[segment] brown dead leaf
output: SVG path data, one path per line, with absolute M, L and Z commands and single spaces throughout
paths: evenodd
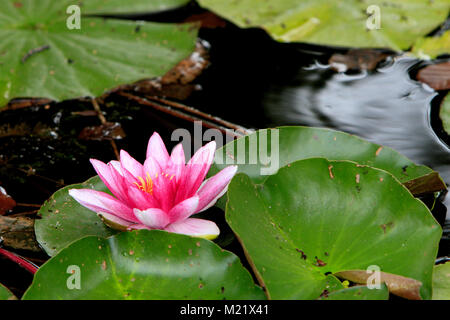
M 417 75 L 417 80 L 427 84 L 432 88 L 436 90 L 446 90 L 450 89 L 450 61 L 447 62 L 430 65 L 420 70 Z
M 378 63 L 386 59 L 386 58 L 392 54 L 376 50 L 366 49 L 351 49 L 345 54 L 333 54 L 329 60 L 329 63 L 333 69 L 337 71 L 344 72 L 348 70 L 373 70 L 377 67 Z
M 27 250 L 37 252 L 41 251 L 40 247 L 35 238 L 34 227 L 34 220 L 30 218 L 24 217 L 16 217 L 0 216 L 0 237 L 3 241 L 3 246 L 16 249 Z
M 384 272 L 380 272 L 380 280 L 386 284 L 390 292 L 395 295 L 408 299 L 413 300 L 421 300 L 420 291 L 420 287 L 423 285 L 420 281 L 410 278 L 394 274 Z M 368 273 L 364 270 L 351 270 L 347 271 L 342 271 L 335 274 L 337 276 L 341 278 L 346 279 L 359 284 L 366 284 L 368 278 L 373 274 Z
M 0 215 L 4 215 L 5 214 L 16 206 L 16 202 L 15 201 L 12 197 L 8 195 L 5 189 L 0 186 Z

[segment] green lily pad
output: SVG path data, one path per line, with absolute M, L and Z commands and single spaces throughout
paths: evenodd
M 21 97 L 40 97 L 52 99 L 57 101 L 85 96 L 95 97 L 119 85 L 163 75 L 180 61 L 188 56 L 194 49 L 198 29 L 197 25 L 187 24 L 183 25 L 152 23 L 90 17 L 84 15 L 92 12 L 82 10 L 80 29 L 68 29 L 66 20 L 72 15 L 66 13 L 67 6 L 79 2 L 69 0 L 40 2 L 36 0 L 2 0 L 0 4 L 0 82 L 0 107 L 5 105 L 11 99 Z M 90 0 L 88 7 L 94 9 L 105 2 L 101 0 Z M 120 9 L 126 12 L 126 8 L 123 4 Z M 151 9 L 154 5 L 146 5 Z
M 450 134 L 450 94 L 447 94 L 442 103 L 441 102 L 440 112 L 440 116 L 443 126 L 444 130 L 446 131 L 449 136 Z
M 372 266 L 379 266 L 381 274 L 379 279 L 386 282 L 391 292 L 405 297 L 430 299 L 433 266 L 442 230 L 426 206 L 416 198 L 388 172 L 347 161 L 331 161 L 321 158 L 314 158 L 294 162 L 280 169 L 277 174 L 271 176 L 261 184 L 254 184 L 247 175 L 239 174 L 234 177 L 229 187 L 226 214 L 227 221 L 241 242 L 259 280 L 266 288 L 268 296 L 274 299 L 316 299 L 323 293 L 326 275 L 330 273 L 343 277 L 339 273 L 345 271 L 356 278 L 355 274 Z
M 96 176 L 83 183 L 68 186 L 59 190 L 48 200 L 44 204 L 41 208 L 38 213 L 41 219 L 36 219 L 35 226 L 36 239 L 42 247 L 51 257 L 69 244 L 86 236 L 92 236 L 107 237 L 118 232 L 106 226 L 96 213 L 82 206 L 68 194 L 68 190 L 75 188 L 90 188 L 101 191 L 110 193 L 98 176 Z
M 383 283 L 379 289 L 370 289 L 366 286 L 355 286 L 348 288 L 343 289 L 332 292 L 320 298 L 320 300 L 387 300 L 389 297 L 389 291 L 386 285 Z
M 413 54 L 422 59 L 433 59 L 441 55 L 446 54 L 450 54 L 450 31 L 445 31 L 441 36 L 437 37 L 425 37 L 418 40 L 415 44 L 412 50 Z
M 6 287 L 1 284 L 0 285 L 0 301 L 3 300 L 15 300 L 17 299 Z
M 303 1 L 293 0 L 264 1 L 256 0 L 225 1 L 221 0 L 199 0 L 200 5 L 213 11 L 243 28 L 254 27 L 260 27 L 264 29 L 276 40 L 286 42 L 302 42 L 326 45 L 354 47 L 387 47 L 398 51 L 408 49 L 417 38 L 424 36 L 441 24 L 447 18 L 450 7 L 448 0 L 437 0 L 433 1 L 423 0 L 349 0 L 345 1 L 333 0 L 307 0 Z M 372 22 L 373 18 L 373 11 L 368 14 L 367 10 L 369 6 L 378 6 L 380 14 L 380 29 L 368 28 L 367 21 Z
M 433 282 L 433 300 L 450 300 L 450 262 L 445 262 L 447 263 L 437 265 L 434 267 Z
M 214 164 L 210 170 L 209 175 L 215 174 L 220 170 L 230 164 L 238 164 L 238 171 L 247 174 L 254 182 L 259 183 L 263 181 L 271 174 L 275 173 L 278 168 L 297 160 L 315 157 L 322 157 L 333 160 L 350 160 L 358 163 L 386 170 L 392 174 L 410 190 L 413 194 L 417 195 L 444 190 L 446 186 L 439 174 L 428 167 L 414 164 L 412 161 L 390 148 L 371 143 L 356 136 L 334 130 L 296 126 L 290 126 L 271 129 L 264 129 L 234 141 L 217 150 L 215 156 Z
M 72 244 L 53 257 L 38 270 L 31 285 L 22 299 L 162 299 L 265 299 L 262 289 L 255 285 L 249 273 L 242 265 L 238 257 L 231 253 L 223 250 L 211 241 L 157 230 L 142 230 L 130 232 L 124 232 L 108 238 L 87 237 Z

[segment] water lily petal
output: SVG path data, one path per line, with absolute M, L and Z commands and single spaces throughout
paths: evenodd
M 169 155 L 166 148 L 164 143 L 160 136 L 157 132 L 154 132 L 149 141 L 146 156 L 148 157 L 147 158 L 151 156 L 157 161 L 162 169 L 165 169 L 169 160 Z
M 156 159 L 151 156 L 148 156 L 144 163 L 144 177 L 142 178 L 145 178 L 147 174 L 148 173 L 153 180 L 156 176 L 156 175 L 161 173 L 162 169 L 158 161 L 156 161 Z
M 156 198 L 149 194 L 140 190 L 134 185 L 129 185 L 127 192 L 130 199 L 130 203 L 131 203 L 130 207 L 136 208 L 142 210 L 144 210 L 148 208 L 159 207 L 159 203 Z
M 122 150 L 120 152 L 120 159 L 121 167 L 125 169 L 129 172 L 135 177 L 143 176 L 143 168 L 142 164 L 129 155 L 126 151 Z
M 77 201 L 82 205 L 87 208 L 96 212 L 96 213 L 103 212 L 111 214 L 116 216 L 122 219 L 133 222 L 139 222 L 135 217 L 132 209 L 120 201 L 110 195 L 106 193 L 90 189 L 70 189 L 69 194 Z
M 181 221 L 186 219 L 195 213 L 196 213 L 199 202 L 199 198 L 197 195 L 183 201 L 179 203 L 170 210 L 168 214 L 169 217 L 171 222 Z
M 237 166 L 228 166 L 212 177 L 207 180 L 200 188 L 197 194 L 200 198 L 198 207 L 197 212 L 203 211 L 209 208 L 214 205 L 219 198 L 226 192 L 229 184 L 231 180 L 236 173 L 238 168 Z
M 119 174 L 123 176 L 122 167 L 119 161 L 115 160 L 113 160 L 109 162 L 108 165 L 112 166 Z
M 185 156 L 182 144 L 181 143 L 177 145 L 176 145 L 172 151 L 170 158 L 170 166 L 169 170 L 166 170 L 168 174 L 174 175 L 177 183 L 179 182 L 183 174 L 186 162 Z
M 220 233 L 220 231 L 216 224 L 212 221 L 194 218 L 189 218 L 185 220 L 180 222 L 176 222 L 168 225 L 165 229 L 167 231 L 182 234 L 184 234 L 207 239 L 213 239 L 217 237 Z
M 123 184 L 115 175 L 116 171 L 112 171 L 110 166 L 98 160 L 94 159 L 90 159 L 90 161 L 95 170 L 105 185 L 119 200 L 124 201 L 128 200 L 126 193 L 123 188 Z
M 168 225 L 170 221 L 168 215 L 163 210 L 156 208 L 149 208 L 151 209 L 144 210 L 134 209 L 133 211 L 137 219 L 143 224 L 151 228 L 156 229 L 162 229 Z
M 185 168 L 182 179 L 179 185 L 176 198 L 176 202 L 182 201 L 184 199 L 192 196 L 197 191 L 209 170 L 212 163 L 216 146 L 215 140 L 207 144 L 198 150 L 194 155 L 189 161 Z

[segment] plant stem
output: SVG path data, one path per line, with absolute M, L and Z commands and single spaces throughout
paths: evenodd
M 6 250 L 2 248 L 0 248 L 0 255 L 5 257 L 11 261 L 12 261 L 16 263 L 31 273 L 34 274 L 37 272 L 38 268 L 36 265 L 29 261 L 16 254 Z

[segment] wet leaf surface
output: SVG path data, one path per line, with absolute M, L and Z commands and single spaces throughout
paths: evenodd
M 316 299 L 324 291 L 326 274 L 350 270 L 366 270 L 369 266 L 378 265 L 381 271 L 421 281 L 420 296 L 424 299 L 430 299 L 432 270 L 442 230 L 425 205 L 414 197 L 388 172 L 347 161 L 329 161 L 318 157 L 295 162 L 282 168 L 259 185 L 254 183 L 248 176 L 241 174 L 236 176 L 229 187 L 226 214 L 227 221 L 241 242 L 260 282 L 266 287 L 268 295 L 274 299 Z
M 192 300 L 201 299 L 265 299 L 263 291 L 255 285 L 249 273 L 234 254 L 223 250 L 212 242 L 207 240 L 154 230 L 142 230 L 130 232 L 124 232 L 106 239 L 94 237 L 88 237 L 76 242 L 64 249 L 40 268 L 35 277 L 32 286 L 24 295 L 24 299 L 186 299 Z M 69 274 L 67 272 L 69 266 L 77 266 L 80 277 L 80 290 L 70 290 L 67 286 Z
M 241 28 L 260 27 L 264 29 L 276 40 L 286 42 L 302 42 L 327 45 L 351 47 L 385 47 L 397 50 L 408 49 L 416 39 L 429 33 L 447 18 L 450 8 L 450 4 L 445 0 L 438 0 L 431 2 L 424 0 L 390 0 L 361 1 L 315 0 L 308 1 L 284 0 L 273 2 L 263 2 L 256 0 L 244 0 L 236 2 L 217 0 L 199 0 L 200 5 L 213 11 L 236 24 Z M 377 6 L 380 14 L 380 26 L 379 30 L 374 23 L 373 11 L 367 12 L 369 7 Z M 374 27 L 368 29 L 367 22 Z

